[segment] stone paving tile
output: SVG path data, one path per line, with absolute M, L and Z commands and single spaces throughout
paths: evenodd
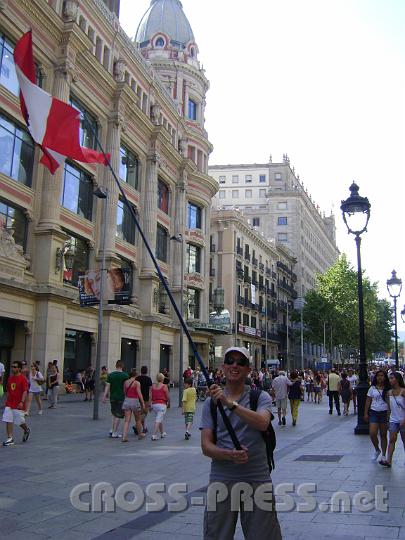
M 346 525 L 340 524 L 336 526 L 334 533 L 342 535 L 349 534 L 363 536 L 370 536 L 378 538 L 398 539 L 399 527 L 374 526 L 368 525 Z

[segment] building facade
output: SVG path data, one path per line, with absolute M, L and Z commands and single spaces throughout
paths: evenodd
M 268 240 L 250 224 L 239 210 L 218 210 L 211 213 L 211 241 L 210 286 L 209 291 L 212 310 L 216 308 L 215 304 L 218 289 L 224 291 L 223 309 L 228 312 L 231 324 L 231 333 L 216 338 L 216 344 L 219 348 L 216 354 L 217 359 L 222 356 L 223 350 L 232 345 L 244 346 L 250 351 L 253 365 L 259 369 L 266 359 L 277 359 L 281 357 L 285 359 L 284 367 L 288 367 L 287 358 L 293 361 L 292 346 L 293 333 L 288 308 L 297 296 L 295 285 L 297 277 L 293 270 L 296 261 L 291 251 L 284 245 Z
M 317 274 L 322 274 L 337 260 L 339 253 L 336 243 L 334 215 L 325 216 L 313 200 L 291 166 L 288 156 L 284 154 L 282 163 L 273 163 L 271 159 L 267 164 L 226 165 L 214 165 L 209 168 L 210 174 L 218 181 L 219 191 L 213 202 L 214 207 L 228 208 L 237 207 L 257 230 L 263 232 L 266 238 L 272 238 L 288 247 L 297 258 L 296 271 L 298 277 L 297 288 L 300 297 L 304 297 L 307 291 L 315 286 Z
M 178 304 L 183 298 L 185 317 L 191 321 L 207 322 L 209 309 L 209 240 L 211 201 L 217 190 L 217 184 L 208 174 L 208 157 L 212 149 L 205 130 L 203 111 L 208 82 L 198 60 L 198 48 L 179 0 L 154 0 L 138 28 L 136 44 L 125 33 L 119 23 L 119 0 L 3 0 L 0 4 L 0 244 L 0 359 L 8 367 L 13 359 L 39 360 L 42 368 L 57 358 L 65 379 L 94 361 L 97 332 L 97 307 L 81 307 L 78 298 L 77 277 L 88 269 L 99 269 L 102 260 L 101 239 L 105 228 L 105 255 L 107 268 L 125 268 L 130 277 L 132 296 L 130 305 L 109 304 L 105 309 L 101 361 L 111 369 L 120 357 L 128 368 L 147 364 L 153 375 L 165 367 L 176 377 L 179 358 L 179 324 L 137 230 L 110 171 L 102 166 L 68 161 L 52 176 L 39 162 L 41 151 L 33 145 L 20 114 L 18 88 L 12 56 L 14 43 L 32 27 L 38 84 L 54 96 L 73 105 L 82 113 L 81 145 L 97 149 L 97 138 L 111 155 L 111 163 L 129 200 Z M 207 358 L 212 340 L 208 332 L 193 329 L 192 335 L 202 356 Z M 103 200 L 93 196 L 97 187 L 107 188 L 108 198 Z M 184 288 L 181 292 L 181 249 L 185 257 Z M 157 13 L 168 10 L 167 20 Z M 187 362 L 188 346 L 185 342 L 184 357 Z

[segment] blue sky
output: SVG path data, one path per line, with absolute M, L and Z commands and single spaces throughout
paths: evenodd
M 206 126 L 215 148 L 210 163 L 265 162 L 271 152 L 274 161 L 280 161 L 285 152 L 317 203 L 328 213 L 333 207 L 336 216 L 339 246 L 355 264 L 355 244 L 345 230 L 340 213 L 340 201 L 349 195 L 348 188 L 354 179 L 359 185 L 361 194 L 369 197 L 372 207 L 369 230 L 363 239 L 363 265 L 371 279 L 380 283 L 381 296 L 386 296 L 385 282 L 394 267 L 405 282 L 404 210 L 405 192 L 405 19 L 405 0 L 251 0 L 247 2 L 228 0 L 182 0 L 183 6 L 192 26 L 211 88 L 207 96 Z M 149 0 L 121 0 L 121 21 L 128 34 L 134 36 L 139 20 L 149 5 Z M 405 301 L 405 290 L 399 302 L 401 309 Z

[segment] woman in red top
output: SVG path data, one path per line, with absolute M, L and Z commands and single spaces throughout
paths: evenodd
M 142 395 L 140 383 L 136 380 L 137 374 L 136 369 L 131 369 L 130 378 L 125 381 L 124 386 L 124 391 L 125 399 L 122 408 L 125 415 L 122 442 L 128 442 L 128 432 L 132 414 L 134 414 L 137 431 L 138 435 L 138 439 L 143 439 L 145 435 L 142 430 L 141 413 L 145 408 L 145 403 Z
M 166 412 L 169 401 L 169 393 L 167 385 L 163 384 L 164 379 L 164 375 L 161 373 L 159 373 L 156 378 L 156 383 L 153 384 L 150 391 L 151 395 L 152 409 L 155 414 L 155 423 L 154 432 L 151 438 L 154 441 L 158 439 L 157 435 L 159 431 L 162 439 L 166 436 L 166 432 L 163 431 L 163 419 Z

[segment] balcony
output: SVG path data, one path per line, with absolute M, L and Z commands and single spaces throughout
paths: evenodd
M 250 276 L 246 275 L 245 277 L 244 275 L 244 281 L 247 283 L 251 284 L 252 281 Z
M 210 277 L 215 277 L 216 273 L 216 272 L 215 268 L 210 268 Z
M 258 287 L 259 284 L 257 280 L 256 279 L 252 279 L 251 283 L 256 287 Z
M 238 296 L 237 299 L 238 304 L 243 306 L 245 304 L 245 300 L 244 297 L 240 296 Z
M 297 282 L 297 274 L 296 274 L 293 272 L 292 271 L 291 278 L 293 282 Z
M 271 272 L 272 273 L 270 268 L 266 267 L 265 270 L 266 275 L 271 276 Z
M 250 262 L 251 258 L 250 253 L 246 252 L 245 253 L 244 257 L 245 259 L 246 260 Z
M 276 280 L 277 278 L 277 273 L 272 271 L 271 274 L 272 279 Z
M 278 302 L 278 306 L 280 310 L 285 311 L 287 311 L 288 306 L 286 302 L 282 301 L 279 300 Z
M 259 283 L 259 291 L 261 292 L 265 292 L 266 290 L 265 286 L 263 284 Z
M 242 247 L 238 246 L 236 248 L 236 254 L 239 256 L 243 257 L 243 251 Z
M 242 280 L 243 280 L 244 276 L 244 273 L 242 269 L 238 267 L 237 266 L 236 271 L 237 279 Z
M 216 251 L 216 246 L 215 244 L 211 244 L 210 247 L 210 253 L 215 253 Z
M 258 266 L 258 259 L 254 257 L 252 259 L 252 265 L 256 267 Z
M 265 272 L 264 271 L 265 268 L 263 263 L 259 263 L 259 269 L 261 272 Z

